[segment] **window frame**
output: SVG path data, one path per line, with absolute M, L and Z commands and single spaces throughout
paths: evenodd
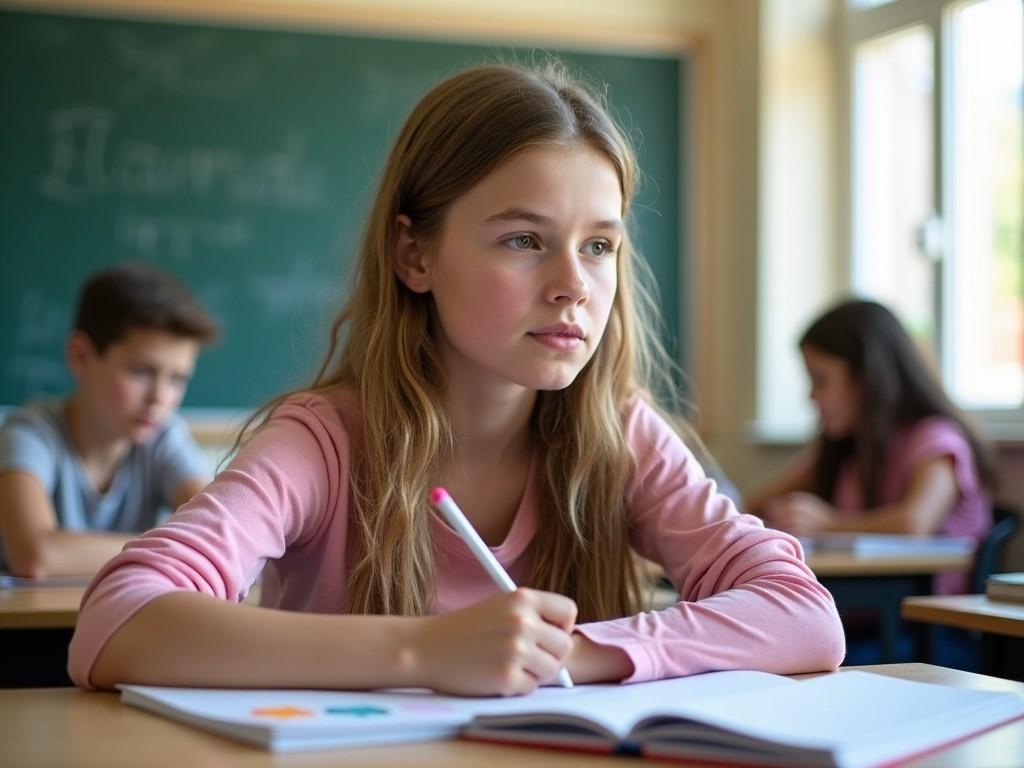
M 856 266 L 854 219 L 855 150 L 853 128 L 855 113 L 855 57 L 858 46 L 873 39 L 914 26 L 926 26 L 932 32 L 934 85 L 933 112 L 933 209 L 939 219 L 942 243 L 941 255 L 935 262 L 936 298 L 935 320 L 937 351 L 943 383 L 947 385 L 951 374 L 953 334 L 949 318 L 952 313 L 953 293 L 950 275 L 952 260 L 958 257 L 952 250 L 953 235 L 951 225 L 953 148 L 952 123 L 953 42 L 952 13 L 971 0 L 896 0 L 870 7 L 860 6 L 853 0 L 844 3 L 841 43 L 841 80 L 845 93 L 840 102 L 844 111 L 839 120 L 844 139 L 841 143 L 845 149 L 846 185 L 842 201 L 846 237 L 841 238 L 842 258 L 847 266 L 846 280 L 853 287 Z M 1017 408 L 964 408 L 965 412 L 982 427 L 987 437 L 997 441 L 1024 442 L 1024 397 Z

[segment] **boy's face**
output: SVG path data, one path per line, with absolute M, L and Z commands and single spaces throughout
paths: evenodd
M 121 339 L 111 344 L 100 354 L 87 336 L 77 331 L 69 343 L 69 362 L 78 384 L 78 390 L 94 424 L 109 439 L 127 438 L 138 444 L 150 439 L 181 402 L 192 374 L 200 345 L 195 340 L 174 335 L 161 330 L 139 328 L 130 331 Z

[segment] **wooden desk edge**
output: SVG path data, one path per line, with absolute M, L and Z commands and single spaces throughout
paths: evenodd
M 901 615 L 906 619 L 1016 637 L 1024 637 L 1024 604 L 989 600 L 983 595 L 963 595 L 959 596 L 922 596 L 905 598 L 901 605 Z

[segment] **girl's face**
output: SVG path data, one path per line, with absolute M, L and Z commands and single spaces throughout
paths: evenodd
M 826 436 L 831 439 L 841 439 L 851 435 L 859 417 L 860 405 L 860 390 L 847 363 L 841 358 L 824 353 L 809 345 L 804 345 L 801 350 L 811 383 L 810 398 L 814 401 L 819 413 L 820 426 Z
M 604 156 L 585 145 L 569 148 L 541 148 L 528 150 L 503 163 L 450 206 L 439 238 L 426 260 L 425 286 L 433 293 L 440 322 L 440 343 L 448 376 L 471 384 L 508 383 L 531 390 L 556 390 L 568 386 L 594 354 L 605 330 L 617 286 L 617 254 L 623 238 L 622 195 L 615 168 Z

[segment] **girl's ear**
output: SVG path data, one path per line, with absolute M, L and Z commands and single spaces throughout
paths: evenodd
M 430 275 L 428 258 L 422 243 L 413 233 L 411 220 L 405 214 L 400 214 L 395 220 L 395 240 L 393 258 L 393 265 L 397 278 L 413 292 L 422 294 L 430 291 Z

